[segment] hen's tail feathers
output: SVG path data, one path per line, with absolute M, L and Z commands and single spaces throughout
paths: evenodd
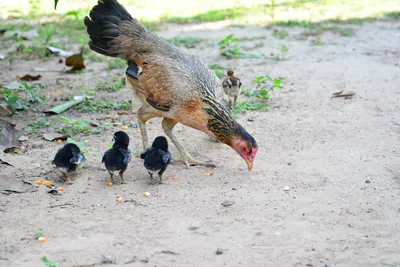
M 101 54 L 112 57 L 119 57 L 127 60 L 132 56 L 132 52 L 140 52 L 141 46 L 145 46 L 148 41 L 149 34 L 144 26 L 137 20 L 131 17 L 127 10 L 115 0 L 99 0 L 97 5 L 94 6 L 90 12 L 89 16 L 85 17 L 84 22 L 87 28 L 87 31 L 90 37 L 89 46 L 92 50 Z

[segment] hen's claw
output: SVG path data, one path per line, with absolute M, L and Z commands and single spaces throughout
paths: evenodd
M 182 160 L 187 168 L 188 168 L 191 166 L 199 166 L 214 167 L 212 168 L 216 167 L 216 164 L 212 162 L 214 161 L 209 160 L 205 161 L 202 161 L 194 159 L 186 152 L 184 152 L 184 156 Z

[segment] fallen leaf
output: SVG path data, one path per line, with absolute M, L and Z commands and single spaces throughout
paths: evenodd
M 55 47 L 49 46 L 46 47 L 47 49 L 50 53 L 58 55 L 64 57 L 69 57 L 73 55 L 73 53 L 71 52 L 66 51 Z
M 25 181 L 18 180 L 13 177 L 2 176 L 4 177 L 0 177 L 1 182 L 0 185 L 0 193 L 6 194 L 19 193 L 24 193 L 37 191 L 38 189 L 29 182 Z
M 331 97 L 333 98 L 336 97 L 341 97 L 350 98 L 356 94 L 354 91 L 345 91 L 344 90 L 337 92 L 333 93 Z
M 66 62 L 65 62 L 67 66 L 71 66 L 73 68 L 68 71 L 70 71 L 81 70 L 85 68 L 83 56 L 83 53 L 79 53 L 81 54 L 76 54 L 68 57 L 66 58 Z
M 235 204 L 235 201 L 231 200 L 224 200 L 221 204 L 222 206 L 227 207 L 231 206 Z
M 70 135 L 58 133 L 44 133 L 43 136 L 44 139 L 48 141 L 61 140 L 67 140 L 70 136 Z
M 11 154 L 7 154 L 3 152 L 0 152 L 0 163 L 7 164 L 16 167 L 20 169 L 36 169 L 40 167 L 40 163 L 32 162 L 32 158 L 19 155 L 18 156 Z
M 31 74 L 28 74 L 24 75 L 24 76 L 20 78 L 20 80 L 27 81 L 34 81 L 39 80 L 42 76 L 40 74 L 35 76 L 29 75 Z
M 44 113 L 51 115 L 58 115 L 67 110 L 73 106 L 78 104 L 84 101 L 85 99 L 85 97 L 79 97 L 74 100 L 70 101 L 54 107 L 49 110 L 44 111 Z
M 4 120 L 0 120 L 0 126 L 1 130 L 0 135 L 0 150 L 1 152 L 5 152 L 7 150 L 12 148 L 16 148 L 20 147 L 20 144 L 19 139 L 22 134 L 22 131 L 18 130 L 15 129 L 15 124 L 12 124 Z

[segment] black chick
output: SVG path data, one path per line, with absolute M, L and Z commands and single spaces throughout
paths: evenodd
M 153 184 L 154 182 L 153 173 L 158 172 L 158 178 L 155 182 L 162 183 L 162 175 L 170 163 L 172 158 L 171 154 L 168 150 L 168 142 L 166 138 L 162 136 L 157 136 L 153 142 L 151 147 L 146 149 L 145 152 L 140 155 L 141 159 L 144 159 L 144 166 L 148 171 L 151 178 Z
M 125 183 L 123 178 L 123 174 L 126 170 L 129 163 L 131 159 L 131 152 L 128 148 L 129 144 L 129 137 L 124 131 L 119 131 L 114 133 L 113 139 L 114 143 L 112 148 L 106 151 L 102 159 L 102 163 L 105 163 L 105 166 L 110 175 L 112 182 L 114 175 L 120 176 L 122 180 L 122 183 Z
M 52 163 L 63 172 L 65 180 L 70 184 L 72 184 L 72 181 L 70 177 L 70 174 L 76 171 L 79 165 L 80 165 L 84 162 L 85 158 L 83 154 L 81 152 L 78 146 L 72 143 L 69 143 L 65 145 L 65 146 L 58 150 Z

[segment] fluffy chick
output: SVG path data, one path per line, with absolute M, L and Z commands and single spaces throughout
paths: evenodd
M 115 174 L 117 177 L 118 175 L 122 178 L 122 183 L 125 183 L 123 178 L 123 174 L 126 170 L 129 163 L 131 159 L 131 152 L 128 148 L 129 144 L 129 137 L 124 131 L 119 131 L 114 133 L 113 139 L 114 143 L 111 149 L 107 150 L 104 154 L 102 159 L 102 163 L 104 163 L 106 168 L 110 175 L 112 182 Z
M 171 154 L 168 150 L 168 142 L 166 138 L 162 136 L 157 136 L 152 144 L 152 146 L 146 149 L 145 152 L 140 155 L 141 159 L 144 159 L 144 166 L 148 171 L 151 177 L 152 183 L 162 183 L 162 175 L 167 168 L 170 163 L 172 158 Z M 158 179 L 154 179 L 153 176 L 154 173 L 158 173 Z
M 240 94 L 242 84 L 239 78 L 235 76 L 233 71 L 232 70 L 228 70 L 227 72 L 227 76 L 224 77 L 222 84 L 224 91 L 225 94 L 228 95 L 229 103 L 229 109 L 230 107 L 231 109 L 232 105 L 231 97 L 233 97 L 235 106 L 237 99 Z
M 69 143 L 65 145 L 65 146 L 58 150 L 52 163 L 53 164 L 63 172 L 65 180 L 70 184 L 72 184 L 72 181 L 70 177 L 70 174 L 76 171 L 79 165 L 80 165 L 84 162 L 85 158 L 83 154 L 81 152 L 78 146 L 72 143 Z

